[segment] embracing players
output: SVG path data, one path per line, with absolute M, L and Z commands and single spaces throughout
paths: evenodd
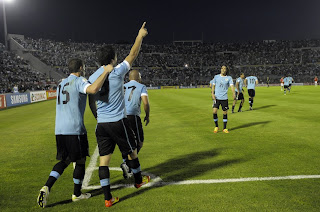
M 56 159 L 60 161 L 55 164 L 45 184 L 41 189 L 37 199 L 38 206 L 45 208 L 47 204 L 48 197 L 52 187 L 62 174 L 71 162 L 76 162 L 73 174 L 74 190 L 72 197 L 72 201 L 78 201 L 83 199 L 87 199 L 91 197 L 91 193 L 81 193 L 82 182 L 85 174 L 85 168 L 86 156 L 89 156 L 87 134 L 83 119 L 86 103 L 87 94 L 96 94 L 102 86 L 109 73 L 113 70 L 113 65 L 101 66 L 101 74 L 94 83 L 90 84 L 83 76 L 85 75 L 85 67 L 83 61 L 79 59 L 71 59 L 68 65 L 70 73 L 69 77 L 65 79 L 59 84 L 57 89 L 56 112 L 55 131 L 57 152 Z

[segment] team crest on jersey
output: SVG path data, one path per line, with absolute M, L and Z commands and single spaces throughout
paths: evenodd
M 82 79 L 83 82 L 87 82 L 88 80 L 85 78 Z
M 226 81 L 228 81 L 227 77 L 225 80 Z

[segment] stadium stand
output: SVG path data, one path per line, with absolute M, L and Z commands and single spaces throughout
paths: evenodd
M 0 69 L 0 79 L 1 77 L 0 86 L 0 93 L 9 93 L 13 92 L 12 88 L 16 85 L 18 86 L 19 92 L 24 92 L 28 90 L 30 91 L 37 90 L 42 90 L 49 89 L 51 84 L 52 79 L 50 79 L 45 75 L 38 71 L 33 69 L 24 59 L 14 54 L 13 52 L 5 51 L 3 44 L 0 44 L 0 56 L 1 60 Z
M 279 79 L 284 75 L 291 74 L 296 82 L 305 83 L 311 83 L 314 75 L 319 75 L 320 65 L 320 40 L 279 41 L 271 40 L 262 41 L 235 43 L 196 43 L 192 45 L 187 45 L 177 42 L 170 44 L 155 45 L 143 44 L 141 54 L 135 63 L 135 68 L 140 70 L 145 84 L 149 86 L 182 85 L 180 86 L 201 85 L 207 85 L 214 75 L 220 72 L 220 65 L 229 65 L 231 68 L 231 75 L 234 79 L 241 71 L 248 75 L 254 75 L 258 77 L 260 82 L 265 83 L 267 77 L 270 76 L 270 83 L 279 83 Z M 42 39 L 26 38 L 17 36 L 12 38 L 16 42 L 20 44 L 24 51 L 28 52 L 58 72 L 68 73 L 66 65 L 68 60 L 75 57 L 81 58 L 85 61 L 87 69 L 87 73 L 90 74 L 96 69 L 95 52 L 104 44 L 88 43 L 76 43 L 70 40 L 66 42 L 60 42 L 47 39 Z M 8 92 L 15 83 L 19 83 L 19 87 L 27 86 L 27 89 L 37 89 L 33 86 L 29 87 L 30 82 L 40 82 L 45 80 L 49 77 L 42 75 L 30 67 L 27 62 L 16 56 L 10 52 L 6 52 L 2 45 L 1 56 L 4 58 L 1 71 L 1 77 L 5 78 L 11 82 L 4 80 L 1 84 L 1 92 Z M 122 61 L 129 51 L 131 46 L 126 44 L 112 44 L 116 49 L 118 53 L 118 61 Z M 12 73 L 10 78 L 8 72 Z M 14 74 L 18 74 L 16 78 Z

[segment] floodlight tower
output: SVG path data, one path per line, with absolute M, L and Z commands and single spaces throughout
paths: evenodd
M 6 50 L 10 49 L 8 47 L 7 34 L 8 36 L 7 32 L 7 28 L 6 17 L 5 6 L 5 2 L 10 2 L 13 0 L 2 0 L 3 6 L 3 13 L 4 29 L 4 42 Z

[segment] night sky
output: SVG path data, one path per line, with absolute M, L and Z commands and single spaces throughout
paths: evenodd
M 246 0 L 196 1 L 149 1 L 89 0 L 11 0 L 11 3 L 6 3 L 8 33 L 21 34 L 36 38 L 40 37 L 58 40 L 68 40 L 111 43 L 126 41 L 132 43 L 142 23 L 146 21 L 149 35 L 144 41 L 148 43 L 157 43 L 172 42 L 173 36 L 177 40 L 200 40 L 203 32 L 204 42 L 262 40 L 269 39 L 282 40 L 291 40 L 320 38 L 320 0 L 260 0 L 250 1 Z M 3 42 L 3 25 L 2 0 L 0 0 L 1 9 L 0 14 L 1 42 Z

